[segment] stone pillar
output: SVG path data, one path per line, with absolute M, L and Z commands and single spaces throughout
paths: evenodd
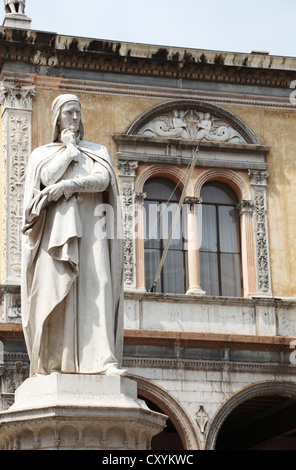
M 257 294 L 256 273 L 255 247 L 254 242 L 254 225 L 253 221 L 254 213 L 254 205 L 253 201 L 241 200 L 239 204 L 239 208 L 241 231 L 242 270 L 243 280 L 243 296 L 245 297 Z
M 0 325 L 7 326 L 11 333 L 1 334 L 0 343 L 2 350 L 0 357 L 0 409 L 6 409 L 13 401 L 14 393 L 19 384 L 29 375 L 29 365 L 24 342 L 18 336 L 14 337 L 15 330 L 11 324 L 21 324 L 21 297 L 20 293 L 21 273 L 21 231 L 23 207 L 23 200 L 25 173 L 28 159 L 31 152 L 31 132 L 32 98 L 35 94 L 35 86 L 24 86 L 4 81 L 1 85 L 2 150 L 1 159 L 1 196 L 2 201 L 1 208 L 2 232 L 0 237 L 1 243 Z
M 144 401 L 137 398 L 137 386 L 136 382 L 125 377 L 111 376 L 67 374 L 54 373 L 47 376 L 40 376 L 27 379 L 16 391 L 14 405 L 0 414 L 0 450 L 150 450 L 152 436 L 162 432 L 168 416 L 150 411 Z
M 31 130 L 32 98 L 35 94 L 35 86 L 23 86 L 6 82 L 2 82 L 1 87 L 2 146 L 2 228 L 1 251 L 1 284 L 19 285 L 21 274 L 21 229 L 23 206 L 23 197 L 25 174 L 28 158 L 31 152 Z
M 145 271 L 144 248 L 144 236 L 145 238 L 144 229 L 144 201 L 146 197 L 146 193 L 135 193 L 135 209 L 136 225 L 135 229 L 136 241 L 136 286 L 138 291 L 146 292 L 145 281 Z
M 192 198 L 188 197 L 184 199 L 184 203 L 188 205 L 187 220 L 187 232 L 188 255 L 188 278 L 189 284 L 187 294 L 196 295 L 205 295 L 206 293 L 201 289 L 200 282 L 200 264 L 199 249 L 198 218 L 198 204 L 200 204 L 201 200 L 200 198 Z
M 269 176 L 268 172 L 264 171 L 250 170 L 249 175 L 251 183 L 254 207 L 254 220 L 255 242 L 256 263 L 257 279 L 257 296 L 272 296 L 272 291 L 270 267 L 269 248 L 268 226 L 267 219 L 267 207 L 266 194 L 267 180 Z
M 118 165 L 120 182 L 120 192 L 122 200 L 123 219 L 124 229 L 124 286 L 125 290 L 134 290 L 136 287 L 135 260 L 135 237 L 134 214 L 134 191 L 135 171 L 138 166 L 138 162 L 118 161 Z

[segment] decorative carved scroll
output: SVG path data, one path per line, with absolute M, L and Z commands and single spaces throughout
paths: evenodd
M 216 117 L 212 114 L 208 112 L 202 112 L 190 109 L 175 109 L 175 110 L 157 116 L 143 126 L 138 133 L 141 135 L 151 137 L 163 137 L 187 140 L 197 140 L 217 142 L 242 143 L 246 142 L 242 135 L 228 123 L 219 117 Z

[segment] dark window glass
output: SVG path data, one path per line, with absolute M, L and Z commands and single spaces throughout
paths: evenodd
M 145 183 L 144 190 L 146 194 L 145 203 L 145 221 L 144 232 L 145 236 L 144 247 L 145 277 L 145 282 L 147 291 L 151 290 L 170 231 L 174 216 L 178 208 L 179 199 L 181 195 L 179 189 L 170 181 L 163 178 L 154 178 Z M 182 216 L 179 220 L 175 228 L 163 268 L 155 291 L 166 293 L 184 293 L 187 289 L 187 253 L 184 249 L 184 245 L 182 225 Z
M 241 263 L 240 242 L 239 217 L 237 205 L 237 197 L 231 188 L 224 184 L 217 182 L 212 182 L 203 186 L 201 193 L 201 197 L 203 201 L 202 210 L 202 240 L 200 252 L 201 288 L 206 291 L 207 295 L 220 296 L 229 296 L 238 297 L 242 295 Z

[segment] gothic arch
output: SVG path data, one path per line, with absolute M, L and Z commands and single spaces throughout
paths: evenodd
M 247 144 L 259 144 L 259 140 L 250 128 L 240 119 L 232 113 L 222 107 L 209 103 L 200 101 L 195 99 L 189 100 L 175 100 L 162 103 L 155 106 L 142 114 L 130 127 L 127 131 L 125 135 L 138 135 L 146 124 L 155 119 L 163 114 L 186 109 L 198 112 L 205 114 L 209 114 L 227 123 L 232 128 L 238 132 L 243 138 Z
M 183 444 L 185 450 L 201 450 L 201 444 L 198 436 L 196 432 L 195 427 L 187 413 L 180 403 L 164 389 L 158 385 L 145 378 L 134 375 L 128 375 L 128 378 L 136 381 L 138 386 L 138 393 L 144 397 L 152 401 L 160 407 L 164 413 L 168 415 L 178 432 Z
M 292 397 L 296 397 L 296 384 L 289 382 L 258 382 L 250 385 L 237 392 L 224 403 L 219 409 L 213 419 L 206 439 L 205 450 L 214 450 L 219 432 L 223 424 L 234 409 L 244 402 L 261 395 L 279 395 Z

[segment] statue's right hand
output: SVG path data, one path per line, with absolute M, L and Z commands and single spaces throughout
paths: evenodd
M 72 159 L 70 160 L 76 160 L 79 153 L 79 151 L 76 146 L 76 140 L 75 133 L 68 129 L 66 129 L 61 132 L 61 138 L 62 142 L 66 145 L 69 157 Z
M 64 144 L 68 147 L 69 145 L 73 145 L 76 146 L 76 142 L 75 133 L 72 131 L 68 129 L 64 129 L 61 133 L 61 139 Z

